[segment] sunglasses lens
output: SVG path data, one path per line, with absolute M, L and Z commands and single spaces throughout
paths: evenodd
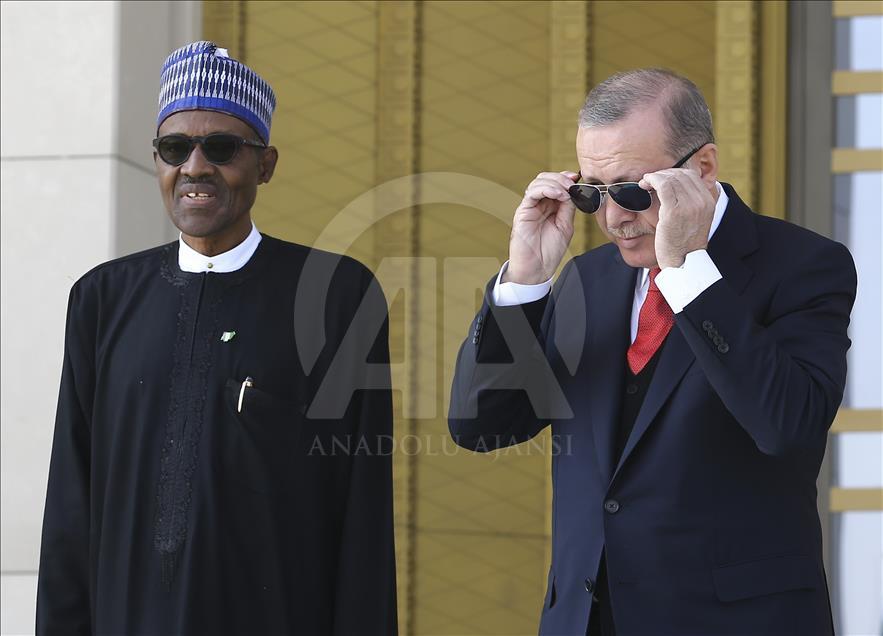
M 207 160 L 216 164 L 222 164 L 231 161 L 237 152 L 239 145 L 239 139 L 233 135 L 221 134 L 214 134 L 207 137 L 202 145 L 202 149 Z
M 192 143 L 188 138 L 181 136 L 168 136 L 160 139 L 157 145 L 157 151 L 161 158 L 168 164 L 177 166 L 183 164 L 189 156 L 192 149 Z
M 570 196 L 577 208 L 586 213 L 591 214 L 597 211 L 599 207 L 601 199 L 601 194 L 598 189 L 589 185 L 581 184 L 575 184 L 568 189 Z
M 608 193 L 618 205 L 628 210 L 636 212 L 644 211 L 648 209 L 652 203 L 650 192 L 642 188 L 636 183 L 609 185 Z

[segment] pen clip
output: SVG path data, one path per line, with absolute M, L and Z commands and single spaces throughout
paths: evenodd
M 253 387 L 253 381 L 251 377 L 247 376 L 243 381 L 240 389 L 238 401 L 237 412 L 241 413 L 242 409 L 243 401 L 246 387 Z

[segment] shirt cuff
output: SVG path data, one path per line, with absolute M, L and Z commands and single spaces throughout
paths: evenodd
M 532 285 L 521 284 L 513 282 L 501 282 L 502 275 L 507 271 L 509 261 L 507 260 L 502 266 L 496 280 L 492 293 L 492 299 L 495 306 L 511 306 L 525 304 L 537 301 L 545 297 L 550 291 L 552 287 L 552 278 L 543 283 Z
M 655 279 L 656 284 L 662 294 L 675 314 L 680 313 L 685 307 L 713 284 L 723 277 L 706 250 L 702 249 L 688 253 L 682 266 L 676 268 L 670 267 L 662 269 Z

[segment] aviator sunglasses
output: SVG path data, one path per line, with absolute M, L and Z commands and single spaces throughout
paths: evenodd
M 577 183 L 569 187 L 568 192 L 575 206 L 584 213 L 593 214 L 599 209 L 605 195 L 609 194 L 616 204 L 625 209 L 634 212 L 642 212 L 647 210 L 652 204 L 651 192 L 640 187 L 637 182 L 624 182 L 608 185 L 598 184 Z M 706 142 L 692 150 L 672 167 L 672 169 L 681 168 L 689 158 L 708 143 Z
M 241 146 L 245 145 L 262 148 L 267 148 L 265 144 L 253 141 L 229 133 L 214 133 L 206 136 L 188 136 L 181 134 L 171 134 L 156 138 L 152 143 L 157 152 L 164 162 L 173 166 L 180 166 L 186 162 L 197 144 L 201 145 L 203 154 L 207 161 L 216 165 L 223 165 L 233 160 Z

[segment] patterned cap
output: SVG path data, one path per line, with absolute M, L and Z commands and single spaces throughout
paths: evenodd
M 269 143 L 271 120 L 276 101 L 272 88 L 254 71 L 242 63 L 229 57 L 226 50 L 209 41 L 199 41 L 177 49 L 166 60 L 162 67 L 160 84 L 158 126 L 173 113 L 190 110 L 211 110 L 230 114 L 244 121 L 254 128 L 264 142 Z

